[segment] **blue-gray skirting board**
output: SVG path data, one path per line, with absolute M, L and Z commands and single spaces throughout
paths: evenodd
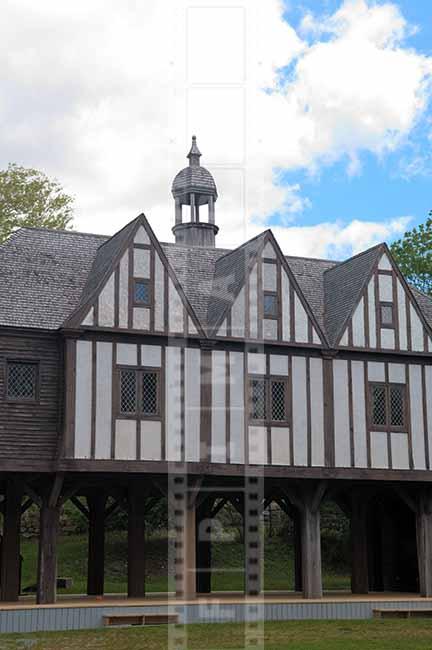
M 374 609 L 391 608 L 420 609 L 432 606 L 432 602 L 424 599 L 408 600 L 380 600 L 359 600 L 311 602 L 295 602 L 277 603 L 265 602 L 233 603 L 205 603 L 151 606 L 142 605 L 136 606 L 118 605 L 84 606 L 26 607 L 0 610 L 0 633 L 21 633 L 39 631 L 69 630 L 103 627 L 103 617 L 111 614 L 178 613 L 180 623 L 203 623 L 236 622 L 259 620 L 275 621 L 313 619 L 370 619 Z

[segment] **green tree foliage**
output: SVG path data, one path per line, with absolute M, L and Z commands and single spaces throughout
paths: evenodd
M 402 272 L 410 283 L 418 289 L 432 296 L 432 211 L 425 223 L 405 233 L 402 239 L 395 242 L 391 245 L 391 251 L 397 262 Z
M 72 205 L 74 199 L 66 194 L 57 180 L 48 178 L 43 172 L 31 168 L 27 168 L 10 163 L 6 169 L 0 171 L 0 244 L 18 227 L 29 226 L 64 229 L 71 223 L 73 210 Z

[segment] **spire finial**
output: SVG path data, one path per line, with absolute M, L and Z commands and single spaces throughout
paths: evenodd
M 196 141 L 196 137 L 194 134 L 192 137 L 192 143 L 191 148 L 187 156 L 188 159 L 189 157 L 189 165 L 192 166 L 199 166 L 200 164 L 199 159 L 201 155 L 201 153 L 197 145 Z

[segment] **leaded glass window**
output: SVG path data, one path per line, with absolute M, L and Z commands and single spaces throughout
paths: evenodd
M 148 280 L 136 280 L 134 286 L 134 302 L 139 304 L 143 304 L 147 305 L 150 304 L 150 284 Z
M 381 318 L 381 326 L 388 327 L 394 327 L 394 309 L 392 304 L 380 304 Z
M 250 379 L 251 397 L 251 420 L 265 420 L 267 411 L 266 406 L 266 383 L 264 379 L 259 378 L 259 379 Z
M 288 418 L 287 397 L 287 384 L 286 380 L 282 378 L 262 377 L 252 377 L 250 380 L 250 420 L 255 421 L 274 423 L 286 422 Z
M 405 386 L 397 384 L 372 384 L 371 388 L 372 408 L 372 426 L 388 429 L 401 428 L 405 426 Z
M 283 380 L 271 380 L 271 416 L 272 421 L 286 421 L 286 382 Z
M 269 293 L 264 293 L 263 308 L 264 313 L 264 317 L 276 318 L 278 314 L 277 294 Z
M 37 394 L 37 377 L 38 367 L 37 363 L 25 362 L 8 362 L 7 367 L 7 398 L 13 400 L 27 400 L 29 401 L 36 400 Z
M 136 413 L 137 409 L 137 374 L 135 370 L 121 370 L 120 375 L 120 409 L 121 413 L 130 414 Z
M 403 427 L 405 423 L 405 418 L 404 397 L 405 391 L 403 386 L 390 386 L 390 426 Z
M 158 374 L 154 372 L 142 372 L 142 411 L 143 415 L 154 415 L 158 414 Z
M 385 426 L 387 422 L 387 413 L 386 394 L 386 390 L 385 386 L 378 385 L 374 385 L 372 389 L 372 398 L 373 402 L 372 406 L 373 410 L 373 416 L 372 420 L 374 425 L 379 426 Z

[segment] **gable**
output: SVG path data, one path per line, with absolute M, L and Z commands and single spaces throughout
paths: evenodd
M 217 336 L 287 342 L 302 344 L 321 345 L 322 341 L 316 322 L 289 269 L 287 262 L 282 256 L 270 233 L 268 232 L 245 275 L 243 284 L 234 298 L 217 330 Z M 267 300 L 274 306 L 274 312 L 270 313 L 266 308 Z
M 103 246 L 111 245 L 110 264 L 105 271 L 105 276 L 99 284 L 93 281 L 96 288 L 92 295 L 85 296 L 81 306 L 70 320 L 79 326 L 89 328 L 104 328 L 162 334 L 198 335 L 199 324 L 164 254 L 144 217 L 138 218 L 127 239 L 119 243 L 118 248 L 112 241 L 117 235 Z M 97 273 L 98 260 L 96 260 L 91 273 Z M 100 258 L 106 253 L 101 249 Z M 89 278 L 90 286 L 93 280 Z
M 420 352 L 432 351 L 432 342 L 429 328 L 420 309 L 412 293 L 391 257 L 386 247 L 382 247 L 380 255 L 362 293 L 359 301 L 340 338 L 339 345 L 343 347 L 358 347 L 362 348 Z

